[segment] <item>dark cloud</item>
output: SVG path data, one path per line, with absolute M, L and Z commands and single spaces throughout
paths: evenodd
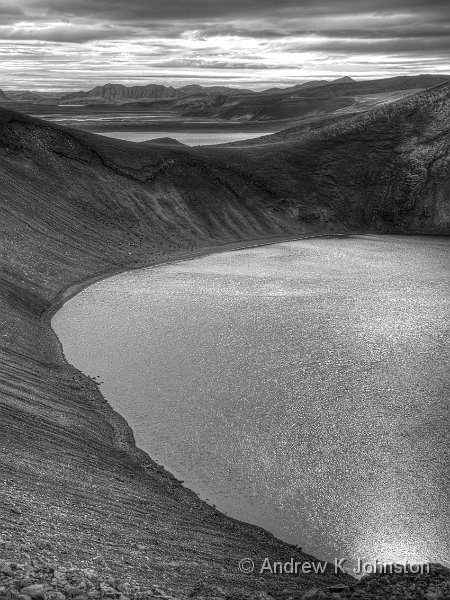
M 12 5 L 8 5 L 4 3 L 0 2 L 0 24 L 4 25 L 13 24 L 19 20 L 23 19 L 24 15 L 22 8 Z
M 63 25 L 35 28 L 0 27 L 0 39 L 11 40 L 29 40 L 46 41 L 64 43 L 82 43 L 95 40 L 116 39 L 129 37 L 134 32 L 130 29 L 110 26 L 111 25 L 95 27 L 96 26 L 70 25 Z
M 449 15 L 448 0 L 429 0 L 425 3 L 421 0 L 332 0 L 276 0 L 205 0 L 129 0 L 125 2 L 121 0 L 29 0 L 28 6 L 44 9 L 48 14 L 59 15 L 70 14 L 78 16 L 95 16 L 111 19 L 147 19 L 170 21 L 185 19 L 204 19 L 230 17 L 266 18 L 268 15 L 287 14 L 294 17 L 311 16 L 355 15 L 372 14 L 388 15 L 401 12 L 427 14 L 435 13 Z
M 77 80 L 87 87 L 89 82 L 115 80 L 129 84 L 155 80 L 168 83 L 199 79 L 231 83 L 247 78 L 245 82 L 292 83 L 296 79 L 324 78 L 348 74 L 353 76 L 373 74 L 384 76 L 389 73 L 408 74 L 419 68 L 428 72 L 450 70 L 449 49 L 449 0 L 297 0 L 0 0 L 0 58 L 6 56 L 0 75 L 0 89 L 7 82 L 38 81 L 39 77 L 53 78 L 57 86 L 72 87 Z M 17 47 L 16 60 L 10 45 Z

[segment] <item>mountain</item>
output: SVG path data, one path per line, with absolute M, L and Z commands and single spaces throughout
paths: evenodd
M 351 83 L 356 83 L 356 81 L 350 77 L 349 76 L 345 76 L 340 78 L 339 78 L 330 82 L 332 84 Z
M 196 84 L 190 84 L 177 89 L 180 93 L 188 95 L 207 94 L 253 94 L 258 93 L 252 90 L 240 88 L 234 88 L 223 86 L 206 86 L 206 87 Z
M 33 92 L 20 91 L 8 92 L 6 101 L 16 102 L 18 110 L 23 110 L 22 104 L 28 104 L 26 111 L 42 114 L 41 105 L 69 105 L 73 104 L 115 106 L 120 110 L 146 110 L 151 103 L 152 110 L 169 111 L 181 117 L 203 117 L 216 119 L 250 121 L 284 121 L 288 122 L 323 119 L 366 111 L 380 104 L 391 102 L 449 80 L 450 75 L 418 75 L 363 81 L 355 81 L 348 76 L 333 81 L 319 80 L 300 83 L 287 88 L 274 88 L 260 92 L 224 86 L 213 86 L 205 87 L 195 84 L 178 88 L 153 84 L 129 87 L 118 84 L 108 84 L 95 87 L 88 91 L 79 91 L 67 93 Z M 86 127 L 93 123 L 80 120 L 79 127 Z
M 59 126 L 0 107 L 0 239 L 2 243 L 0 301 L 2 319 L 0 401 L 0 453 L 4 501 L 0 506 L 0 516 L 22 534 L 20 545 L 45 565 L 81 565 L 124 580 L 134 579 L 145 590 L 170 584 L 170 596 L 239 598 L 238 590 L 259 594 L 255 598 L 300 598 L 308 587 L 324 588 L 338 581 L 352 583 L 349 577 L 326 573 L 248 577 L 236 568 L 240 557 L 250 557 L 258 566 L 267 555 L 283 562 L 314 560 L 299 548 L 280 541 L 261 529 L 229 518 L 203 502 L 135 446 L 133 434 L 123 419 L 103 400 L 97 382 L 68 365 L 50 325 L 51 316 L 64 300 L 94 279 L 123 270 L 261 241 L 291 239 L 304 234 L 361 231 L 371 232 L 448 233 L 450 222 L 450 82 L 406 98 L 332 123 L 297 127 L 260 140 L 225 146 L 192 148 L 167 144 L 134 144 Z
M 8 98 L 3 91 L 3 90 L 0 89 L 0 102 L 7 102 L 8 100 Z
M 109 83 L 102 86 L 97 86 L 86 92 L 72 92 L 63 95 L 61 103 L 75 102 L 92 103 L 96 102 L 117 103 L 122 103 L 132 101 L 140 101 L 145 100 L 182 98 L 188 95 L 229 94 L 250 94 L 254 92 L 243 89 L 231 88 L 223 86 L 203 87 L 196 84 L 184 86 L 177 89 L 171 86 L 151 84 L 143 86 L 135 86 L 129 87 L 119 84 L 113 84 Z
M 110 103 L 131 100 L 177 98 L 179 94 L 174 87 L 161 85 L 151 84 L 144 86 L 135 86 L 129 87 L 119 84 L 108 84 L 101 86 L 95 86 L 92 90 L 85 92 L 73 92 L 62 95 L 62 104 L 70 101 L 96 102 L 100 101 Z

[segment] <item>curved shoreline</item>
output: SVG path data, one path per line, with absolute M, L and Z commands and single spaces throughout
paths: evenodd
M 324 238 L 345 238 L 360 235 L 368 235 L 361 232 L 335 233 L 327 233 L 302 236 L 274 236 L 266 239 L 262 238 L 239 242 L 231 242 L 221 245 L 202 248 L 197 250 L 191 254 L 181 253 L 181 256 L 173 256 L 155 261 L 144 261 L 134 266 L 125 265 L 99 275 L 95 275 L 84 281 L 70 286 L 58 294 L 48 309 L 41 314 L 41 323 L 49 326 L 59 345 L 60 355 L 65 363 L 75 369 L 84 377 L 94 382 L 98 386 L 95 380 L 78 369 L 67 360 L 64 353 L 62 343 L 51 325 L 51 321 L 54 315 L 61 309 L 64 304 L 90 286 L 98 282 L 126 272 L 193 260 L 214 254 L 222 253 L 311 239 Z M 144 464 L 152 463 L 167 477 L 176 482 L 185 490 L 194 494 L 197 500 L 211 507 L 206 501 L 201 499 L 197 492 L 189 487 L 183 486 L 181 481 L 169 470 L 158 463 L 145 451 L 137 446 L 133 429 L 122 414 L 114 409 L 98 388 L 99 393 L 113 414 L 115 435 L 119 442 L 118 447 L 122 447 L 124 439 L 127 443 L 128 450 Z M 270 536 L 276 537 L 273 533 L 260 526 L 245 522 L 212 507 L 224 517 L 263 530 Z M 282 540 L 284 544 L 290 544 Z
M 279 243 L 292 242 L 310 239 L 319 238 L 350 237 L 360 235 L 370 235 L 369 233 L 363 232 L 348 232 L 344 233 L 328 233 L 298 236 L 286 235 L 267 238 L 257 238 L 250 240 L 239 242 L 228 242 L 214 246 L 210 246 L 199 248 L 188 255 L 182 252 L 179 257 L 175 255 L 163 259 L 142 261 L 134 264 L 119 266 L 111 270 L 105 271 L 80 282 L 73 284 L 67 288 L 59 292 L 48 308 L 41 315 L 41 321 L 44 323 L 50 322 L 52 318 L 65 303 L 91 285 L 108 278 L 125 272 L 154 267 L 162 265 L 192 260 L 217 253 L 228 252 L 265 246 L 274 245 Z

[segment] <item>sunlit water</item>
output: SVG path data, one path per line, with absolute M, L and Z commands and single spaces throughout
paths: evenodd
M 448 241 L 444 238 L 359 236 L 350 238 L 314 239 L 213 255 L 204 258 L 122 274 L 93 285 L 65 305 L 52 320 L 69 361 L 88 374 L 101 377 L 103 394 L 132 426 L 139 445 L 208 501 L 231 515 L 258 524 L 322 558 L 445 562 L 449 557 L 448 504 L 448 448 L 449 416 L 446 398 L 448 351 L 446 330 L 448 318 Z

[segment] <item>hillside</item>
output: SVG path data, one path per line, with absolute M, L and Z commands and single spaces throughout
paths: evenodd
M 289 558 L 306 556 L 259 529 L 229 519 L 201 501 L 133 447 L 132 435 L 124 421 L 107 406 L 94 383 L 65 363 L 57 338 L 49 327 L 49 317 L 68 288 L 96 276 L 222 247 L 251 239 L 281 239 L 310 228 L 294 224 L 285 216 L 273 217 L 269 196 L 223 166 L 214 166 L 185 147 L 137 145 L 64 129 L 4 109 L 0 110 L 0 184 L 2 257 L 1 316 L 1 357 L 4 376 L 0 383 L 1 423 L 1 487 L 3 495 L 0 517 L 10 549 L 0 551 L 4 558 L 22 563 L 24 552 L 48 563 L 97 569 L 148 587 L 154 583 L 177 594 L 189 592 L 199 580 L 231 589 L 278 591 L 293 583 L 277 576 L 262 581 L 238 573 L 238 557 L 252 557 L 259 562 L 267 555 Z M 301 578 L 292 585 L 297 589 L 337 580 L 332 575 Z
M 234 96 L 213 95 L 206 99 L 190 98 L 179 100 L 173 105 L 173 109 L 179 109 L 184 114 L 230 119 L 265 121 L 270 120 L 290 120 L 334 113 L 365 111 L 379 104 L 393 101 L 450 80 L 448 75 L 422 75 L 413 77 L 404 76 L 377 80 L 357 82 L 348 78 L 328 82 L 322 81 L 303 84 L 280 90 L 270 90 L 249 96 Z
M 95 102 L 104 101 L 110 103 L 129 100 L 140 100 L 150 98 L 160 99 L 163 98 L 175 98 L 179 95 L 176 89 L 170 86 L 150 84 L 145 86 L 135 86 L 129 87 L 119 84 L 107 84 L 102 86 L 95 86 L 92 90 L 85 92 L 76 92 L 64 94 L 61 99 L 61 103 L 72 101 L 79 101 Z
M 136 581 L 145 588 L 154 583 L 176 594 L 186 594 L 200 581 L 231 593 L 240 590 L 267 592 L 284 599 L 314 585 L 322 587 L 339 580 L 331 573 L 324 575 L 250 577 L 238 572 L 237 560 L 250 556 L 258 565 L 266 555 L 282 560 L 307 558 L 302 550 L 281 542 L 259 528 L 234 521 L 205 504 L 136 448 L 128 425 L 104 402 L 96 383 L 66 363 L 58 341 L 48 324 L 51 314 L 65 297 L 92 279 L 109 273 L 259 240 L 268 241 L 310 234 L 361 230 L 436 233 L 449 231 L 450 87 L 448 83 L 396 103 L 331 124 L 290 130 L 257 142 L 212 148 L 130 143 L 63 128 L 0 107 L 0 221 L 2 245 L 1 325 L 0 350 L 4 376 L 0 383 L 0 451 L 2 502 L 0 506 L 4 557 L 19 563 L 32 554 L 48 564 L 73 565 Z
M 63 105 L 71 102 L 94 103 L 104 102 L 110 104 L 120 104 L 132 101 L 172 99 L 183 98 L 186 96 L 199 96 L 237 94 L 241 95 L 252 94 L 251 90 L 242 90 L 220 86 L 204 87 L 200 85 L 189 85 L 178 88 L 170 86 L 151 84 L 144 86 L 135 86 L 129 87 L 119 84 L 109 84 L 101 86 L 97 86 L 86 92 L 75 92 L 62 95 L 60 102 Z
M 252 177 L 258 176 L 264 179 L 265 185 L 300 221 L 316 223 L 320 221 L 328 226 L 344 224 L 348 227 L 391 232 L 448 233 L 450 226 L 449 198 L 450 194 L 449 168 L 450 138 L 450 82 L 401 100 L 355 116 L 301 126 L 286 130 L 274 135 L 229 145 L 229 150 L 217 150 L 224 159 Z M 242 153 L 235 159 L 235 152 Z

